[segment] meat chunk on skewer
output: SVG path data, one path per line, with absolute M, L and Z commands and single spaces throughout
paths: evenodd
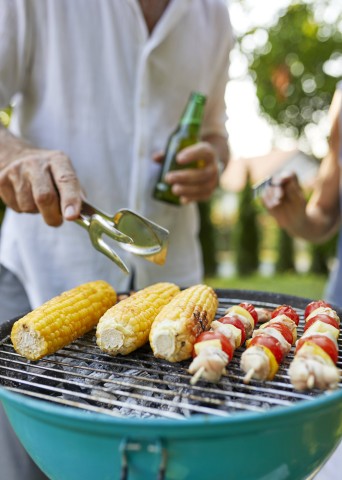
M 340 378 L 340 371 L 336 366 L 338 355 L 338 342 L 340 320 L 336 312 L 328 304 L 321 300 L 310 303 L 306 308 L 304 316 L 305 320 L 304 334 L 297 342 L 295 356 L 289 367 L 289 372 L 290 380 L 295 389 L 300 390 L 308 390 L 313 388 L 317 388 L 323 390 L 329 390 L 337 388 Z
M 194 358 L 189 368 L 189 373 L 193 374 L 190 384 L 195 384 L 200 378 L 207 381 L 217 383 L 226 371 L 226 367 L 233 357 L 235 349 L 241 346 L 244 342 L 252 333 L 258 317 L 252 304 L 243 303 L 229 308 L 224 317 L 212 322 L 210 331 L 202 333 L 198 338 L 194 346 L 193 355 Z

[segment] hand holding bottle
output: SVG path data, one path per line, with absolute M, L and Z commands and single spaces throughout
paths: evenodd
M 207 200 L 217 187 L 220 173 L 220 166 L 225 167 L 226 161 L 221 158 L 221 153 L 227 149 L 226 139 L 219 138 L 215 135 L 210 135 L 201 141 L 200 130 L 206 101 L 206 97 L 198 92 L 193 92 L 190 97 L 176 129 L 169 137 L 164 154 L 154 156 L 163 164 L 153 192 L 153 197 L 157 200 L 169 203 L 174 205 L 178 205 Z M 226 143 L 222 149 L 222 142 Z
M 210 198 L 218 184 L 219 175 L 216 149 L 208 141 L 202 141 L 183 149 L 177 154 L 176 159 L 177 163 L 183 167 L 181 169 L 169 171 L 165 176 L 165 182 L 171 186 L 171 190 L 174 195 L 179 198 L 180 204 L 186 204 L 192 202 L 204 201 Z M 153 156 L 156 161 L 162 162 L 165 154 L 159 153 Z M 194 162 L 200 168 L 193 168 Z

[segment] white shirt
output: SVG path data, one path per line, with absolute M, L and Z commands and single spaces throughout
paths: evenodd
M 166 264 L 162 268 L 125 252 L 118 245 L 116 250 L 130 268 L 134 268 L 138 289 L 161 280 L 173 281 L 184 287 L 202 280 L 202 263 L 199 243 L 197 237 L 199 225 L 196 204 L 175 207 L 153 200 L 151 195 L 160 167 L 151 160 L 153 153 L 164 149 L 169 134 L 175 127 L 191 91 L 197 90 L 208 96 L 202 133 L 214 133 L 226 136 L 224 94 L 227 80 L 229 51 L 232 45 L 232 34 L 225 0 L 172 0 L 150 37 L 137 0 L 0 0 L 0 106 L 6 106 L 15 97 L 15 105 L 11 130 L 39 147 L 61 150 L 69 156 L 90 202 L 107 213 L 113 213 L 122 208 L 131 208 L 170 230 L 170 246 Z M 118 290 L 127 290 L 129 279 L 110 260 L 92 248 L 87 233 L 74 222 L 65 222 L 57 228 L 47 226 L 39 214 L 18 214 L 8 209 L 1 231 L 0 261 L 20 278 L 26 288 L 33 307 L 67 289 L 84 282 L 100 278 L 108 281 Z

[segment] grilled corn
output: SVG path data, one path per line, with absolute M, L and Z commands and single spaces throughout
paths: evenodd
M 211 287 L 199 284 L 188 288 L 179 293 L 170 303 L 161 310 L 154 322 L 151 329 L 150 340 L 151 347 L 155 356 L 173 362 L 184 360 L 191 356 L 194 344 L 198 335 L 209 328 L 214 318 L 218 305 L 217 295 Z
M 150 286 L 137 292 L 131 296 L 121 301 L 111 308 L 103 315 L 98 324 L 96 333 L 97 339 L 97 343 L 101 350 L 115 356 L 118 354 L 126 355 L 145 344 L 148 340 L 150 330 L 152 323 L 161 309 L 180 291 L 179 287 L 174 284 L 165 282 L 161 282 Z
M 65 292 L 43 304 L 14 323 L 11 333 L 11 338 L 15 351 L 30 360 L 37 360 L 56 351 L 65 346 L 92 329 L 106 310 L 110 308 L 117 300 L 116 292 L 108 283 L 100 280 L 84 284 Z

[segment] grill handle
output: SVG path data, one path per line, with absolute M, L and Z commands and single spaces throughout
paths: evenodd
M 120 445 L 121 461 L 121 467 L 120 480 L 128 480 L 129 470 L 129 454 L 136 452 L 142 452 L 144 449 L 146 453 L 158 455 L 160 456 L 160 461 L 158 470 L 157 475 L 157 480 L 165 480 L 167 457 L 167 452 L 161 441 L 159 439 L 145 445 L 137 441 L 125 438 L 127 439 L 123 439 Z

